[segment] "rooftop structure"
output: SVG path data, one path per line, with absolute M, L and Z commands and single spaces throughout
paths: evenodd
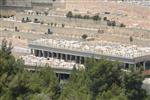
M 57 48 L 69 50 L 74 51 L 90 53 L 94 54 L 111 56 L 117 57 L 128 58 L 132 59 L 145 56 L 149 56 L 150 54 L 150 48 L 148 47 L 139 47 L 135 45 L 131 45 L 116 43 L 104 41 L 78 41 L 62 39 L 40 39 L 35 41 L 34 41 L 29 44 L 33 45 L 37 45 L 47 47 Z
M 96 59 L 104 59 L 114 61 L 122 62 L 124 67 L 129 66 L 134 66 L 135 69 L 139 67 L 139 65 L 144 67 L 145 70 L 148 65 L 149 67 L 150 52 L 150 48 L 148 47 L 142 48 L 144 47 L 139 47 L 135 45 L 129 45 L 117 43 L 102 41 L 86 41 L 78 40 L 80 41 L 74 40 L 70 40 L 57 38 L 55 39 L 39 39 L 35 41 L 29 43 L 29 48 L 31 48 L 31 53 L 36 56 L 39 57 L 46 57 L 44 58 L 50 57 L 58 59 L 63 59 L 66 61 L 73 61 L 80 64 L 84 64 L 86 58 L 93 57 Z

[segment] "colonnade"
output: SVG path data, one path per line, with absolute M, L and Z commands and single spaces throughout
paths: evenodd
M 51 58 L 62 59 L 66 61 L 73 61 L 79 64 L 84 64 L 85 62 L 85 60 L 86 58 L 82 56 L 68 54 L 56 52 L 48 51 L 41 50 L 31 49 L 31 54 L 36 55 L 34 56 L 49 58 L 50 57 Z M 137 70 L 142 67 L 143 67 L 143 71 L 144 70 L 150 69 L 150 61 L 144 61 L 142 62 L 141 62 L 133 64 L 127 63 L 123 63 L 123 67 L 124 69 L 128 69 L 133 68 L 131 69 Z
M 31 54 L 36 55 L 34 56 L 49 58 L 50 57 L 51 58 L 62 59 L 66 61 L 73 61 L 80 64 L 84 64 L 85 60 L 85 58 L 81 56 L 74 55 L 62 53 L 48 51 L 40 50 L 31 49 Z
M 124 63 L 123 67 L 125 68 L 123 69 L 127 69 L 134 68 L 132 69 L 137 70 L 141 68 L 144 70 L 149 70 L 150 68 L 150 61 L 141 61 L 143 62 L 139 62 L 135 64 L 132 64 Z

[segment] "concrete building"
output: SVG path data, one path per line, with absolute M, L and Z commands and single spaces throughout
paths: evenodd
M 141 65 L 146 70 L 150 68 L 150 49 L 145 48 L 142 50 L 141 48 L 129 46 L 129 47 L 118 44 L 101 43 L 101 45 L 97 44 L 95 46 L 91 46 L 94 45 L 89 43 L 89 45 L 81 41 L 82 42 L 76 41 L 70 41 L 69 40 L 70 44 L 67 42 L 63 42 L 63 43 L 61 42 L 66 40 L 59 41 L 51 39 L 42 39 L 40 40 L 39 40 L 32 42 L 29 43 L 29 47 L 31 48 L 31 53 L 36 56 L 39 57 L 43 57 L 47 58 L 49 57 L 51 58 L 62 59 L 66 61 L 73 61 L 80 64 L 84 64 L 86 58 L 93 57 L 96 59 L 106 59 L 108 60 L 122 62 L 125 69 L 127 69 L 130 67 L 134 68 L 135 70 L 139 68 Z

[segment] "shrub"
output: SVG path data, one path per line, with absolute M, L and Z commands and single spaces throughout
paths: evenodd
M 71 18 L 73 17 L 73 15 L 71 11 L 69 11 L 66 15 L 66 17 Z
M 129 39 L 130 39 L 130 42 L 133 42 L 133 37 L 131 35 Z
M 111 21 L 111 25 L 114 26 L 116 26 L 116 22 L 115 21 Z
M 90 19 L 90 16 L 88 15 L 84 15 L 84 17 L 82 18 L 86 19 Z
M 82 39 L 87 39 L 88 35 L 87 37 L 87 34 L 83 34 L 82 37 Z
M 107 25 L 110 26 L 111 26 L 111 21 L 109 20 L 107 20 Z
M 79 14 L 78 14 L 73 17 L 76 18 L 82 19 L 83 17 Z
M 95 21 L 101 20 L 102 19 L 98 16 L 100 15 L 96 15 L 91 18 Z
M 126 26 L 122 23 L 121 22 L 120 27 L 124 27 Z
M 103 20 L 106 21 L 107 19 L 107 17 L 104 17 Z
M 62 24 L 62 27 L 65 27 L 65 24 Z
M 41 20 L 40 24 L 44 24 L 43 20 L 42 22 Z
M 39 23 L 38 19 L 36 17 L 34 20 L 34 23 Z

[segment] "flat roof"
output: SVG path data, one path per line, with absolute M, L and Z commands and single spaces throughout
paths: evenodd
M 103 41 L 85 41 L 73 40 L 59 39 L 55 38 L 57 39 L 40 39 L 30 42 L 29 43 L 29 47 L 31 48 L 43 50 L 52 50 L 57 51 L 58 49 L 58 52 L 62 52 L 66 53 L 70 51 L 70 53 L 77 53 L 79 55 L 84 56 L 88 54 L 96 56 L 99 58 L 98 55 L 100 55 L 107 58 L 108 57 L 114 59 L 112 58 L 117 58 L 118 62 L 121 59 L 128 59 L 127 63 L 128 61 L 129 63 L 131 59 L 132 61 L 130 62 L 138 62 L 143 60 L 144 61 L 149 59 L 150 57 L 150 47 L 139 47 L 135 45 L 123 44 L 111 42 Z

